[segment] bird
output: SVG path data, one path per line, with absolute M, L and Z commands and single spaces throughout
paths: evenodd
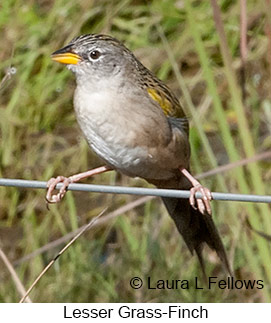
M 66 65 L 75 75 L 77 85 L 74 92 L 73 103 L 77 121 L 91 149 L 100 157 L 104 165 L 70 177 L 60 176 L 48 180 L 46 199 L 48 203 L 57 203 L 62 200 L 70 184 L 101 173 L 114 170 L 131 177 L 140 177 L 159 188 L 190 190 L 190 199 L 181 199 L 169 197 L 162 197 L 163 202 L 192 255 L 196 252 L 204 277 L 206 278 L 205 264 L 202 254 L 205 243 L 216 252 L 225 271 L 232 276 L 231 270 L 225 249 L 218 231 L 213 221 L 211 205 L 212 196 L 210 190 L 203 186 L 199 182 L 190 172 L 189 122 L 179 101 L 166 84 L 159 79 L 137 59 L 135 55 L 121 42 L 115 38 L 105 34 L 85 34 L 72 39 L 66 46 L 54 52 L 51 56 L 52 60 Z M 57 183 L 62 183 L 60 190 L 54 195 Z M 196 198 L 197 191 L 202 194 L 202 198 Z

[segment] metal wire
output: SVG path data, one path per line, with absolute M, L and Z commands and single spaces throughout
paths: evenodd
M 69 185 L 68 190 L 75 191 L 94 192 L 99 193 L 122 194 L 142 195 L 147 196 L 173 197 L 178 198 L 189 198 L 190 194 L 190 191 L 181 190 L 163 189 L 142 188 L 136 187 L 130 187 L 110 186 L 104 185 L 82 184 L 77 184 L 73 183 Z M 212 196 L 214 200 L 235 201 L 248 202 L 267 203 L 271 203 L 271 196 L 263 195 L 250 195 L 240 194 L 224 193 L 212 192 Z M 46 182 L 40 181 L 27 180 L 11 179 L 0 178 L 0 186 L 17 187 L 23 188 L 46 189 Z M 202 197 L 201 193 L 197 192 L 196 194 L 196 198 L 200 198 Z M 55 187 L 58 189 L 63 185 L 60 183 Z

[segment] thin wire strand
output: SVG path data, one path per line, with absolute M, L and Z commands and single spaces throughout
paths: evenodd
M 79 191 L 101 193 L 118 194 L 122 194 L 152 196 L 183 198 L 190 198 L 190 191 L 181 190 L 163 189 L 142 188 L 136 187 L 131 187 L 109 186 L 105 185 L 83 184 L 77 184 L 73 183 L 69 185 L 68 190 L 75 191 Z M 271 203 L 271 196 L 267 195 L 252 195 L 242 194 L 224 193 L 212 192 L 212 197 L 214 200 L 233 201 L 249 202 L 262 203 Z M 0 178 L 0 186 L 17 187 L 22 188 L 47 189 L 47 183 L 43 181 L 24 180 L 14 179 L 10 179 Z M 196 192 L 196 198 L 201 198 L 202 196 L 200 192 Z M 62 185 L 60 182 L 55 188 L 60 189 Z

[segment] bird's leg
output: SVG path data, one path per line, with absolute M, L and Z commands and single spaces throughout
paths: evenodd
M 199 181 L 194 178 L 186 169 L 182 168 L 180 170 L 185 177 L 190 181 L 193 186 L 190 190 L 190 196 L 189 200 L 192 207 L 196 209 L 197 208 L 198 208 L 201 213 L 203 214 L 207 212 L 210 216 L 212 212 L 210 202 L 212 199 L 211 191 L 207 188 L 201 185 Z M 202 198 L 198 199 L 195 198 L 195 194 L 199 191 L 202 195 Z M 196 206 L 197 203 L 197 207 Z
M 85 172 L 73 175 L 69 177 L 59 176 L 55 178 L 51 178 L 47 183 L 47 188 L 46 201 L 49 203 L 57 203 L 61 201 L 65 195 L 69 184 L 74 183 L 91 176 L 98 174 L 104 173 L 104 172 L 112 170 L 113 169 L 108 166 L 102 166 Z M 57 194 L 52 194 L 56 187 L 57 183 L 63 183 L 62 186 Z

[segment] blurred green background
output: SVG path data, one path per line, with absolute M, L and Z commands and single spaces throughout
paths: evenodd
M 256 155 L 271 149 L 271 18 L 271 6 L 268 0 L 247 0 L 247 58 L 243 65 L 240 54 L 240 1 L 217 1 L 223 22 L 220 29 L 216 26 L 211 1 L 170 0 L 150 1 L 41 0 L 37 1 L 2 0 L 0 6 L 0 82 L 0 177 L 45 180 L 56 175 L 70 175 L 101 165 L 99 159 L 90 151 L 76 123 L 72 105 L 72 98 L 75 85 L 74 76 L 65 67 L 50 61 L 50 54 L 78 35 L 85 33 L 107 33 L 123 41 L 147 67 L 168 84 L 180 99 L 191 121 L 192 169 L 195 175 L 232 162 Z M 196 256 L 192 257 L 160 201 L 153 198 L 91 230 L 83 236 L 62 255 L 29 295 L 33 302 L 269 302 L 271 297 L 271 256 L 270 243 L 249 229 L 246 220 L 256 229 L 271 235 L 270 206 L 250 203 L 212 202 L 214 218 L 220 232 L 237 279 L 264 280 L 264 289 L 232 290 L 226 289 L 150 290 L 145 286 L 135 291 L 128 284 L 132 277 L 139 276 L 146 282 L 149 275 L 153 281 L 160 279 L 186 279 L 192 282 L 195 276 L 202 277 Z M 46 251 L 27 260 L 18 262 L 22 257 L 82 226 L 107 206 L 108 213 L 139 199 L 131 196 L 82 193 L 68 193 L 62 203 L 46 208 L 45 191 L 0 187 L 0 246 L 10 260 L 26 289 L 62 246 L 48 247 Z M 203 179 L 202 183 L 214 191 L 260 194 L 271 194 L 270 159 L 252 163 Z M 0 258 L 0 302 L 18 302 L 20 296 L 6 267 Z M 129 178 L 113 172 L 91 178 L 88 183 L 134 186 L 148 186 L 143 180 Z M 226 279 L 216 255 L 206 248 L 204 253 L 208 275 Z M 8 73 L 10 67 L 16 68 L 16 74 Z M 227 41 L 223 41 L 223 30 Z

